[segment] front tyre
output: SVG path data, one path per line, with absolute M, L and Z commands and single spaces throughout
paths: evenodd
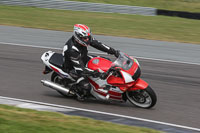
M 156 104 L 157 100 L 157 97 L 155 93 L 151 87 L 149 85 L 147 88 L 143 90 L 129 91 L 126 92 L 127 99 L 133 104 L 138 107 L 143 108 L 144 108 L 148 109 L 152 107 Z

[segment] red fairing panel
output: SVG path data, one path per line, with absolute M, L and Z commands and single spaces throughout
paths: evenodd
M 98 69 L 99 68 L 105 72 L 111 67 L 112 62 L 106 59 L 99 57 L 94 57 L 96 58 L 92 58 L 88 63 L 88 68 L 94 70 Z
M 108 84 L 117 85 L 124 85 L 125 83 L 124 79 L 120 78 L 121 77 L 116 77 L 112 75 L 107 79 Z
M 138 79 L 133 87 L 128 89 L 128 91 L 137 90 L 141 89 L 142 90 L 147 88 L 148 87 L 148 83 L 141 79 Z
M 50 66 L 54 71 L 59 73 L 59 70 L 52 66 Z
M 99 89 L 99 85 L 93 81 L 94 80 L 89 79 L 90 83 L 97 89 Z

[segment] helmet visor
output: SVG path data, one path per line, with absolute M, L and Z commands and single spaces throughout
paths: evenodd
M 80 37 L 80 38 L 85 44 L 89 45 L 91 41 L 91 36 L 86 36 L 84 37 Z

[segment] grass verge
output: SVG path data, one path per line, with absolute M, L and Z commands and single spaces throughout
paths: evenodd
M 200 12 L 200 1 L 198 0 L 71 0 L 69 1 L 73 1 L 89 2 L 98 3 L 113 4 L 124 5 L 137 6 L 152 7 L 160 9 L 172 10 L 179 11 L 197 12 Z
M 87 12 L 79 11 L 56 10 L 54 9 L 45 9 L 32 7 L 12 6 L 5 6 L 0 5 L 0 25 L 8 25 L 26 27 L 46 29 L 54 30 L 67 31 L 72 31 L 74 23 L 82 23 L 88 25 L 92 30 L 93 34 L 97 34 L 106 35 L 128 37 L 156 40 L 171 41 L 193 43 L 200 44 L 200 25 L 199 27 L 200 21 L 198 20 L 194 20 L 174 17 L 156 16 L 144 16 L 136 15 L 104 13 Z
M 3 133 L 73 133 L 106 133 L 159 133 L 159 131 L 151 130 L 153 129 L 135 127 L 116 124 L 111 123 L 107 122 L 99 121 L 83 117 L 69 116 L 63 114 L 51 112 L 37 111 L 32 110 L 28 109 L 24 109 L 11 106 L 4 105 L 0 105 L 0 132 Z

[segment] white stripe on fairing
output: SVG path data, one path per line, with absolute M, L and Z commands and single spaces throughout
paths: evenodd
M 125 118 L 131 119 L 138 120 L 146 122 L 149 122 L 159 124 L 170 126 L 176 127 L 179 128 L 187 129 L 196 131 L 200 131 L 200 129 L 199 128 L 195 128 L 181 125 L 174 124 L 163 122 L 157 121 L 146 119 L 135 117 L 123 115 L 111 113 L 104 112 L 93 110 L 85 109 L 81 108 L 73 107 L 68 106 L 60 105 L 53 104 L 40 102 L 27 100 L 20 99 L 7 97 L 0 96 L 0 99 L 4 99 L 16 101 L 31 103 L 36 104 L 44 105 L 54 107 L 65 108 L 70 109 L 83 111 L 95 113 L 114 116 Z
M 134 58 L 138 58 L 150 60 L 161 61 L 165 62 L 180 63 L 185 64 L 196 65 L 200 65 L 200 63 L 196 63 L 188 62 L 180 61 L 172 60 L 160 59 L 154 58 L 142 57 L 131 55 L 130 56 L 136 57 Z M 38 48 L 53 49 L 62 50 L 62 48 L 51 47 L 43 46 L 29 45 L 24 44 L 10 43 L 4 42 L 0 42 L 0 44 L 7 45 L 21 46 L 30 47 Z M 100 54 L 107 55 L 107 54 L 100 52 L 91 52 L 89 53 Z
M 129 83 L 133 81 L 134 81 L 131 75 L 123 71 L 121 71 L 122 74 L 125 80 L 125 83 Z

